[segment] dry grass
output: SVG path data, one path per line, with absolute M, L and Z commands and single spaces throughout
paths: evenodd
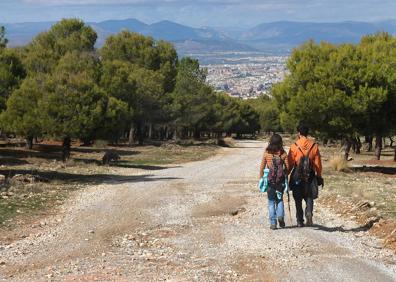
M 224 143 L 226 147 L 235 147 L 235 141 L 234 139 L 230 137 L 227 137 L 223 139 Z
M 359 155 L 353 154 L 353 161 L 348 162 L 337 156 L 339 148 L 333 147 L 332 148 L 320 146 L 324 169 L 324 175 L 326 187 L 322 192 L 322 196 L 333 196 L 344 199 L 352 203 L 356 203 L 361 201 L 374 202 L 376 211 L 383 217 L 396 220 L 396 162 L 389 162 L 392 157 L 391 153 L 391 149 L 387 148 L 384 152 L 382 160 L 373 162 L 374 158 L 374 152 L 363 152 Z
M 69 192 L 84 188 L 90 185 L 96 185 L 106 181 L 115 181 L 124 182 L 133 181 L 137 171 L 142 170 L 149 172 L 153 170 L 158 170 L 182 163 L 202 160 L 215 155 L 219 147 L 212 145 L 198 145 L 182 146 L 175 144 L 163 146 L 113 147 L 106 146 L 100 142 L 94 147 L 73 147 L 70 158 L 66 163 L 60 162 L 61 156 L 59 144 L 49 146 L 35 146 L 34 150 L 27 150 L 21 147 L 9 146 L 0 147 L 0 173 L 6 176 L 6 183 L 0 186 L 0 228 L 13 228 L 20 217 L 34 216 L 36 214 L 40 215 L 52 209 L 62 203 L 63 199 L 67 198 Z M 110 166 L 100 165 L 104 153 L 109 150 L 117 152 L 121 157 L 121 161 Z M 12 177 L 17 174 L 38 176 L 44 178 L 47 183 L 28 183 L 13 181 Z
M 335 155 L 330 158 L 329 164 L 332 169 L 339 172 L 350 172 L 351 170 L 347 160 L 345 160 L 342 156 L 338 155 Z
M 374 153 L 362 151 L 360 155 L 354 154 L 352 161 L 346 162 L 340 158 L 336 158 L 339 153 L 339 148 L 335 147 L 332 148 L 320 146 L 324 168 L 325 187 L 320 193 L 319 203 L 336 211 L 337 214 L 342 214 L 346 217 L 355 220 L 363 227 L 370 229 L 370 232 L 380 238 L 384 239 L 384 245 L 388 246 L 396 250 L 396 233 L 391 234 L 396 227 L 396 162 L 393 162 L 393 150 L 390 148 L 385 148 L 381 161 L 375 160 Z M 368 207 L 363 209 L 355 209 L 361 203 L 369 203 Z M 378 223 L 366 224 L 374 218 L 381 218 Z M 345 162 L 348 167 L 348 173 L 343 172 L 345 166 Z

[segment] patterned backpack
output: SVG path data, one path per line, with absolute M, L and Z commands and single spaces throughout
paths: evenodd
M 283 188 L 285 184 L 286 174 L 285 169 L 285 165 L 283 160 L 280 156 L 276 155 L 272 155 L 272 164 L 269 168 L 268 181 L 270 186 L 274 187 L 277 190 L 283 191 L 282 187 Z

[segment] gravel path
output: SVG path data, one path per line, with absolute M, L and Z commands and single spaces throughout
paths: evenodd
M 388 250 L 382 250 L 378 241 L 359 229 L 354 223 L 345 221 L 324 208 L 317 205 L 314 219 L 315 227 L 298 229 L 287 221 L 288 228 L 271 232 L 267 219 L 266 196 L 259 194 L 256 187 L 258 168 L 264 144 L 253 141 L 238 142 L 239 148 L 224 149 L 211 159 L 157 171 L 130 171 L 137 177 L 129 184 L 108 183 L 92 187 L 77 194 L 64 206 L 60 213 L 45 220 L 38 226 L 32 226 L 21 239 L 9 245 L 0 245 L 0 279 L 10 281 L 94 281 L 156 281 L 160 280 L 185 281 L 396 281 L 396 256 Z

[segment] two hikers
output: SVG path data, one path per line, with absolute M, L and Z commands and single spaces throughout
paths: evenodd
M 283 142 L 281 136 L 275 133 L 271 138 L 268 146 L 263 156 L 260 168 L 260 178 L 262 178 L 264 174 L 264 169 L 268 168 L 268 186 L 267 190 L 268 200 L 268 207 L 270 223 L 270 229 L 277 229 L 277 221 L 281 228 L 285 227 L 284 215 L 285 215 L 284 209 L 283 196 L 285 189 L 287 189 L 287 175 L 289 174 L 290 168 L 287 154 L 283 148 Z
M 293 192 L 293 196 L 296 207 L 297 227 L 304 227 L 304 214 L 302 206 L 303 199 L 306 203 L 305 216 L 307 226 L 313 226 L 313 210 L 314 200 L 318 195 L 318 186 L 323 186 L 322 167 L 320 152 L 317 144 L 307 138 L 310 129 L 305 125 L 302 124 L 297 127 L 298 135 L 298 139 L 291 147 L 288 154 L 284 151 L 282 139 L 278 134 L 274 134 L 271 138 L 262 160 L 260 168 L 260 179 L 264 174 L 264 169 L 267 168 L 268 188 L 267 192 L 268 196 L 268 204 L 270 223 L 270 229 L 277 229 L 277 218 L 280 227 L 285 227 L 284 214 L 283 195 L 284 189 L 287 189 L 287 175 L 291 173 L 289 184 L 290 188 Z M 278 184 L 274 185 L 274 178 L 275 169 L 277 174 L 281 171 L 286 179 L 286 181 L 280 180 Z

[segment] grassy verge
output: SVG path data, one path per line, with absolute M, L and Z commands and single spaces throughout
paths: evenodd
M 63 203 L 71 192 L 92 185 L 96 185 L 108 181 L 126 183 L 134 179 L 134 175 L 147 171 L 148 175 L 150 171 L 163 169 L 182 163 L 202 160 L 214 155 L 220 147 L 206 144 L 183 146 L 171 144 L 161 146 L 119 147 L 93 148 L 89 147 L 74 147 L 69 161 L 65 164 L 60 161 L 59 147 L 52 145 L 35 146 L 33 150 L 27 150 L 22 147 L 12 147 L 8 146 L 0 147 L 0 173 L 6 177 L 6 181 L 0 188 L 0 229 L 11 229 L 20 224 L 51 211 L 57 206 Z M 102 165 L 101 161 L 105 152 L 110 150 L 120 155 L 121 160 L 109 166 Z
M 334 156 L 337 156 L 338 152 L 337 148 L 321 148 L 321 152 L 323 157 L 324 171 L 326 183 L 326 187 L 323 191 L 323 196 L 333 196 L 345 198 L 354 203 L 368 202 L 372 206 L 372 210 L 377 212 L 380 217 L 396 219 L 396 163 L 391 161 L 391 155 L 393 150 L 389 148 L 385 150 L 383 160 L 379 161 L 374 160 L 374 155 L 370 153 L 365 152 L 359 155 L 354 155 L 352 161 L 348 162 L 348 168 L 343 164 L 336 167 L 340 168 L 344 171 L 338 171 L 334 169 Z
M 359 155 L 353 155 L 353 160 L 346 163 L 341 163 L 342 160 L 338 159 L 339 149 L 335 148 L 322 148 L 321 149 L 324 167 L 325 189 L 321 191 L 319 202 L 323 205 L 332 209 L 338 214 L 357 221 L 361 226 L 360 230 L 367 231 L 383 239 L 383 245 L 396 250 L 396 164 L 393 160 L 393 149 L 389 148 L 385 149 L 381 162 L 374 159 L 374 153 L 363 152 Z

